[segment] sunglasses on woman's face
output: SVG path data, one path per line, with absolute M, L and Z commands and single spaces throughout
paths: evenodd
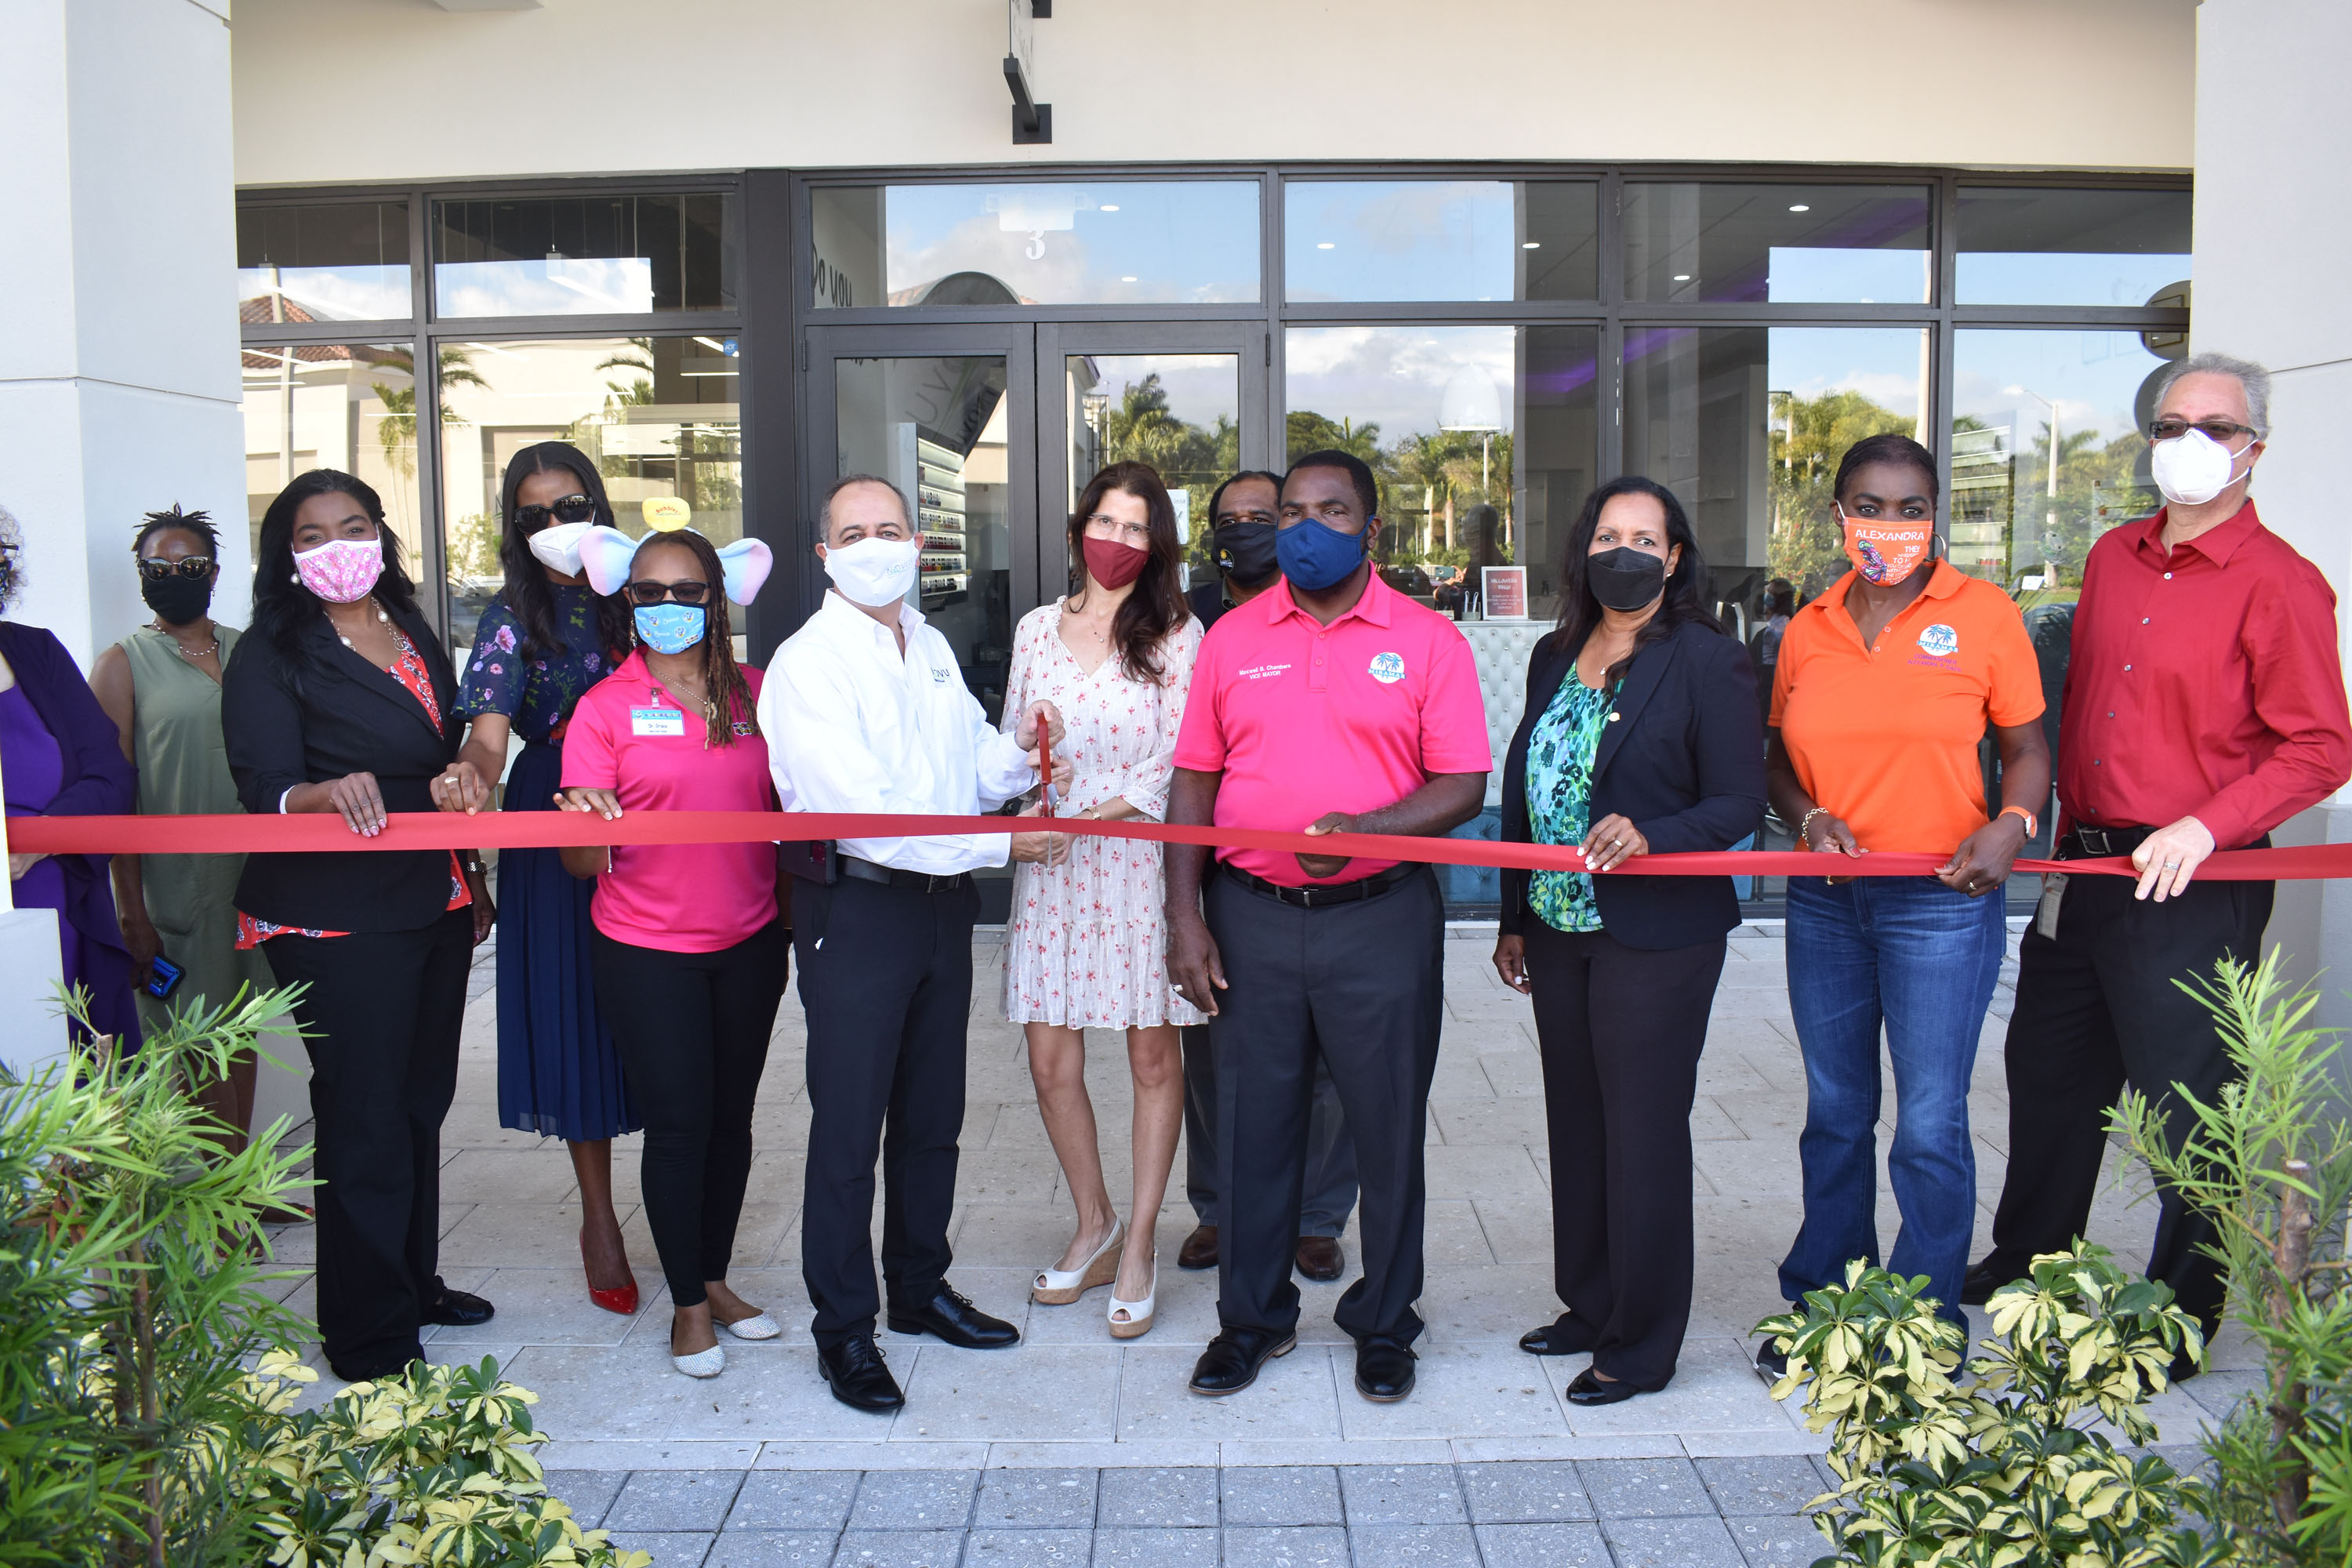
M 138 562 L 138 569 L 142 578 L 152 582 L 162 582 L 174 574 L 189 578 L 200 579 L 209 575 L 214 566 L 213 557 L 198 554 L 184 557 L 175 562 L 158 558 L 141 558 Z
M 568 525 L 591 521 L 595 516 L 595 504 L 586 494 L 574 494 L 560 500 L 551 505 L 523 505 L 516 508 L 515 518 L 518 525 L 527 531 L 536 531 L 552 520 Z
M 686 605 L 701 605 L 708 600 L 710 591 L 709 584 L 689 580 L 666 584 L 650 580 L 639 580 L 626 584 L 625 592 L 632 602 L 638 605 L 656 605 L 668 599 Z

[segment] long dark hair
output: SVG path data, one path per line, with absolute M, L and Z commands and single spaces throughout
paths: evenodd
M 519 655 L 524 661 L 561 652 L 566 644 L 555 618 L 553 594 L 544 568 L 530 550 L 530 534 L 515 522 L 520 487 L 534 473 L 567 470 L 595 505 L 594 523 L 615 527 L 614 518 L 599 472 L 585 454 L 564 441 L 545 441 L 525 447 L 513 455 L 505 470 L 501 489 L 499 560 L 504 572 L 503 598 L 525 635 Z M 607 653 L 630 647 L 630 613 L 623 598 L 617 595 L 593 595 L 599 649 Z
M 712 543 L 699 531 L 688 528 L 650 534 L 640 542 L 639 552 L 661 545 L 677 545 L 694 553 L 710 587 L 700 661 L 705 693 L 710 704 L 705 714 L 707 744 L 731 745 L 736 737 L 735 723 L 746 724 L 745 735 L 759 735 L 755 700 L 732 654 L 730 607 L 724 590 L 725 573 Z M 635 639 L 633 615 L 630 637 Z
M 1094 476 L 1080 497 L 1068 522 L 1068 548 L 1072 562 L 1072 596 L 1081 597 L 1086 582 L 1083 544 L 1087 519 L 1095 513 L 1104 496 L 1116 489 L 1146 502 L 1150 531 L 1149 558 L 1113 621 L 1112 640 L 1119 651 L 1123 672 L 1131 679 L 1150 684 L 1164 682 L 1160 651 L 1164 639 L 1183 625 L 1190 613 L 1180 586 L 1181 546 L 1177 535 L 1173 505 L 1159 472 L 1150 465 L 1133 460 L 1109 464 Z
M 1684 508 L 1672 491 L 1644 476 L 1623 476 L 1600 486 L 1588 496 L 1569 532 L 1559 570 L 1561 584 L 1559 618 L 1549 639 L 1554 648 L 1576 655 L 1601 623 L 1603 610 L 1588 584 L 1587 563 L 1601 511 L 1610 500 L 1627 494 L 1654 498 L 1663 507 L 1670 546 L 1680 546 L 1680 559 L 1667 578 L 1659 608 L 1636 634 L 1632 650 L 1606 671 L 1603 683 L 1612 686 L 1622 680 L 1633 658 L 1647 647 L 1664 640 L 1687 621 L 1721 634 L 1724 627 L 1709 608 L 1709 574 Z
M 263 517 L 257 543 L 251 627 L 278 649 L 299 692 L 302 673 L 316 664 L 315 651 L 303 635 L 318 625 L 326 605 L 300 582 L 293 562 L 292 537 L 297 511 L 306 501 L 319 495 L 342 494 L 356 501 L 376 525 L 384 563 L 372 595 L 383 605 L 414 616 L 417 611 L 415 584 L 404 570 L 399 541 L 387 526 L 380 497 L 373 488 L 352 474 L 321 468 L 300 474 L 271 500 Z

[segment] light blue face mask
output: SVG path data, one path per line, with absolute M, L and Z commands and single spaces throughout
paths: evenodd
M 634 625 L 639 639 L 656 651 L 667 655 L 680 654 L 701 641 L 705 634 L 708 612 L 705 606 L 667 603 L 635 607 Z

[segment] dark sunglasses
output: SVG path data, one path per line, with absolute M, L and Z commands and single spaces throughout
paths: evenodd
M 141 577 L 151 582 L 162 582 L 175 574 L 184 577 L 199 579 L 208 576 L 214 569 L 214 559 L 208 555 L 189 555 L 174 562 L 155 558 L 140 558 L 137 563 Z
M 568 525 L 592 521 L 595 515 L 595 502 L 586 494 L 575 494 L 562 499 L 551 505 L 522 505 L 515 510 L 516 523 L 523 529 L 535 531 L 553 520 Z
M 2193 427 L 2218 443 L 2226 445 L 2236 437 L 2256 435 L 2255 431 L 2250 426 L 2217 418 L 2190 422 L 2175 417 L 2155 419 L 2146 428 L 2150 442 L 2162 442 L 2180 437 Z
M 709 599 L 710 589 L 708 584 L 697 581 L 682 581 L 667 584 L 650 580 L 638 580 L 626 584 L 625 591 L 630 600 L 636 605 L 656 605 L 668 599 L 686 605 L 702 605 Z

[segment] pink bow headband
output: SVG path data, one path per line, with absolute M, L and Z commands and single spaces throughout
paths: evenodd
M 616 593 L 627 584 L 633 558 L 641 546 L 677 530 L 657 531 L 634 540 L 614 528 L 602 524 L 580 523 L 547 527 L 532 536 L 529 543 L 536 559 L 568 575 L 584 572 L 593 591 L 603 595 Z M 749 605 L 772 570 L 772 552 L 762 541 L 743 539 L 715 549 L 724 574 L 723 589 L 727 598 L 738 605 Z

